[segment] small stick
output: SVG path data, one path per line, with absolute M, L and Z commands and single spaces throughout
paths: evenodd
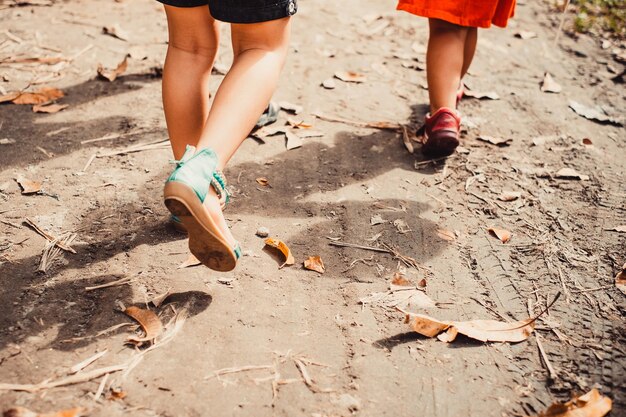
M 64 244 L 57 238 L 44 231 L 36 224 L 31 220 L 31 219 L 27 218 L 23 221 L 27 224 L 35 231 L 49 241 L 54 243 L 55 245 L 64 250 L 75 254 L 77 252 L 72 248 Z
M 225 368 L 215 371 L 212 375 L 205 378 L 206 379 L 214 378 L 220 376 L 228 374 L 251 371 L 256 370 L 263 370 L 272 369 L 276 368 L 272 365 L 263 365 L 259 366 L 252 365 L 248 366 L 236 367 Z
M 563 28 L 566 17 L 567 11 L 568 6 L 569 8 L 570 0 L 566 0 L 565 5 L 564 5 L 561 19 L 555 39 L 554 43 L 557 45 Z
M 613 286 L 609 285 L 610 286 L 605 286 L 588 289 L 583 289 L 570 291 L 573 293 L 581 293 L 592 292 L 601 290 L 614 288 Z
M 537 345 L 544 363 L 549 373 L 550 379 L 554 380 L 558 378 L 557 374 L 548 358 L 548 357 L 541 341 L 541 338 L 539 334 L 535 334 Z
M 94 395 L 94 402 L 97 402 L 102 394 L 104 390 L 106 383 L 110 374 L 106 373 L 108 374 L 105 374 L 99 385 L 99 386 L 95 394 Z
M 101 351 L 77 364 L 71 367 L 69 371 L 70 374 L 75 374 L 82 370 L 103 356 L 109 351 L 105 349 L 105 350 Z
M 408 130 L 406 126 L 402 124 L 401 129 L 402 127 L 402 136 L 404 145 L 409 153 L 412 154 L 414 153 L 414 148 L 410 138 Z
M 318 113 L 312 113 L 313 116 L 322 120 L 330 122 L 337 122 L 359 127 L 374 128 L 376 129 L 391 130 L 397 131 L 401 129 L 401 125 L 397 123 L 393 122 L 381 122 L 373 123 L 357 121 L 350 120 L 338 117 L 331 116 L 325 115 Z
M 373 251 L 385 253 L 393 254 L 389 249 L 367 246 L 344 242 L 337 241 L 335 242 L 329 242 L 329 245 L 334 246 L 343 247 L 347 247 L 360 249 Z
M 118 286 L 129 284 L 135 281 L 137 279 L 135 278 L 126 277 L 112 282 L 95 286 L 85 287 L 85 291 L 92 291 L 94 290 L 106 288 Z
M 438 162 L 444 160 L 445 160 L 450 157 L 448 156 L 444 156 L 446 157 L 441 157 L 427 160 L 419 162 L 415 162 L 414 165 L 415 167 L 429 164 L 434 162 Z

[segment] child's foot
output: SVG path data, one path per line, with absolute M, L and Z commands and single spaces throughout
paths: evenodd
M 427 114 L 424 129 L 425 141 L 421 151 L 426 155 L 432 157 L 441 157 L 451 155 L 459 144 L 460 118 L 455 110 L 444 107 L 442 107 L 433 114 Z
M 179 218 L 189 235 L 189 247 L 192 254 L 207 267 L 220 271 L 229 271 L 234 269 L 241 252 L 239 246 L 230 232 L 222 213 L 222 203 L 227 199 L 226 186 L 223 176 L 216 168 L 217 162 L 217 156 L 211 149 L 203 149 L 197 152 L 193 147 L 188 146 L 183 158 L 177 162 L 178 166 L 169 177 L 164 190 L 165 204 L 172 214 Z

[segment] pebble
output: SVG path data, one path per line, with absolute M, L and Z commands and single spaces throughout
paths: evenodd
M 266 227 L 259 227 L 256 232 L 256 235 L 259 237 L 264 238 L 268 237 L 270 232 L 268 228 Z

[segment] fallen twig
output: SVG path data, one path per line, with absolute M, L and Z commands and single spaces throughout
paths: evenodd
M 35 231 L 46 239 L 51 242 L 55 242 L 55 245 L 64 250 L 75 254 L 76 252 L 74 249 L 68 246 L 63 243 L 57 238 L 53 236 L 46 232 L 30 219 L 27 218 L 23 221 L 28 225 Z
M 99 154 L 101 153 L 96 153 L 91 156 L 83 169 L 83 172 L 86 172 L 89 167 L 96 158 L 102 158 L 107 157 L 127 154 L 150 150 L 164 149 L 169 147 L 169 139 L 160 139 L 156 141 L 133 145 L 133 146 L 120 150 Z
M 542 344 L 540 335 L 536 333 L 535 336 L 538 348 L 544 363 L 549 373 L 550 379 L 554 380 L 558 377 L 557 374 L 548 358 L 548 357 Z
M 105 350 L 101 351 L 90 357 L 71 367 L 69 371 L 70 374 L 75 374 L 82 370 L 99 359 L 103 356 L 109 351 L 105 349 Z
M 212 375 L 205 377 L 205 379 L 209 379 L 217 377 L 228 374 L 258 370 L 274 369 L 276 367 L 273 365 L 251 365 L 247 366 L 235 367 L 223 368 L 215 371 Z
M 299 358 L 293 358 L 294 363 L 301 374 L 304 381 L 307 386 L 312 392 L 317 393 L 327 393 L 334 392 L 334 390 L 325 388 L 321 388 L 315 384 L 310 375 L 307 368 L 303 361 Z
M 92 291 L 94 290 L 106 288 L 118 286 L 129 284 L 135 281 L 137 278 L 126 277 L 112 282 L 95 286 L 85 287 L 85 291 Z
M 383 121 L 377 122 L 365 122 L 346 119 L 338 117 L 325 115 L 320 113 L 312 113 L 313 116 L 322 120 L 330 122 L 336 122 L 350 125 L 360 127 L 373 128 L 378 129 L 399 131 L 401 128 L 401 124 L 394 122 Z

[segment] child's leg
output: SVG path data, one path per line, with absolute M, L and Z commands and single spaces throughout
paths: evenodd
M 456 104 L 456 93 L 460 84 L 465 62 L 465 50 L 466 42 L 470 28 L 460 26 L 437 19 L 429 19 L 430 33 L 427 54 L 427 76 L 431 111 L 431 115 L 443 106 L 454 110 Z M 469 60 L 467 67 L 471 61 Z
M 464 58 L 462 71 L 461 78 L 463 78 L 467 72 L 472 62 L 475 52 L 477 43 L 478 29 L 474 27 L 469 27 L 467 33 L 464 48 Z
M 210 147 L 216 152 L 219 158 L 218 168 L 223 168 L 247 136 L 266 107 L 277 85 L 279 77 L 288 49 L 290 17 L 261 23 L 249 24 L 231 24 L 234 55 L 234 61 L 230 70 L 222 82 L 215 96 L 213 104 L 198 144 L 198 148 Z
M 200 138 L 209 110 L 209 78 L 218 49 L 219 35 L 218 23 L 212 18 L 207 6 L 189 8 L 166 6 L 165 7 L 168 22 L 169 42 L 163 73 L 162 91 L 164 108 L 168 131 L 175 158 L 180 160 L 187 144 L 195 146 Z

